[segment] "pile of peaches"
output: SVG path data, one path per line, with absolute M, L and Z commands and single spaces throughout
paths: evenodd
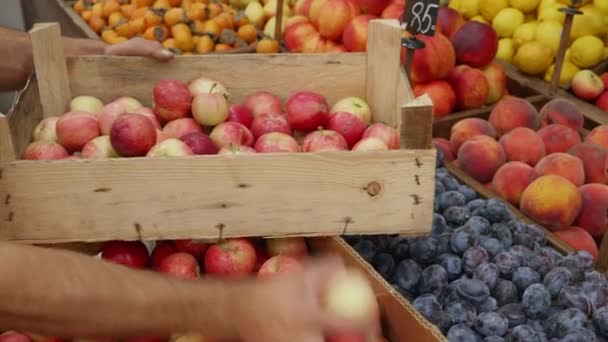
M 23 158 L 30 160 L 47 160 L 71 158 L 162 157 L 197 155 L 340 151 L 344 150 L 371 151 L 400 149 L 400 138 L 396 129 L 381 123 L 370 124 L 372 114 L 369 106 L 362 98 L 348 97 L 338 101 L 331 108 L 322 95 L 309 91 L 294 92 L 284 104 L 279 97 L 269 92 L 259 91 L 247 97 L 243 103 L 230 104 L 231 95 L 223 85 L 208 78 L 201 77 L 187 84 L 177 80 L 168 79 L 157 82 L 153 89 L 153 108 L 145 107 L 136 99 L 129 97 L 122 97 L 105 105 L 97 98 L 90 96 L 78 96 L 70 102 L 70 111 L 58 117 L 47 117 L 40 122 L 33 132 L 34 141 L 26 148 Z
M 443 151 L 446 158 L 478 181 L 521 210 L 525 215 L 555 232 L 561 238 L 577 249 L 586 249 L 597 258 L 598 252 L 594 238 L 602 238 L 608 225 L 608 125 L 600 125 L 588 132 L 583 128 L 584 116 L 577 106 L 565 99 L 557 98 L 546 103 L 539 112 L 533 105 L 523 99 L 507 96 L 496 105 L 487 120 L 476 118 L 463 119 L 452 126 L 450 139 L 434 138 L 435 146 Z

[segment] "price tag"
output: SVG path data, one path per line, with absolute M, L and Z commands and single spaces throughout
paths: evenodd
M 408 0 L 403 19 L 405 25 L 404 29 L 413 34 L 421 34 L 429 36 L 433 36 L 436 31 L 436 25 L 439 6 L 439 0 Z

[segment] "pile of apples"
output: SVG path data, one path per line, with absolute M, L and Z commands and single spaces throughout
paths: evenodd
M 599 76 L 591 70 L 585 69 L 587 70 L 581 70 L 576 73 L 571 84 L 571 91 L 579 98 L 594 103 L 596 107 L 597 107 L 604 111 L 608 111 L 608 71 Z
M 203 280 L 203 275 L 207 277 L 229 279 L 248 277 L 256 277 L 261 280 L 279 275 L 303 270 L 309 251 L 304 238 L 257 239 L 236 238 L 210 243 L 193 239 L 156 242 L 150 253 L 145 244 L 139 241 L 114 241 L 106 242 L 101 254 L 103 260 L 119 264 L 138 270 L 151 270 L 171 276 L 190 281 Z M 348 268 L 344 272 L 333 275 L 319 298 L 328 311 L 342 317 L 357 319 L 379 319 L 379 308 L 372 287 L 364 274 L 356 270 Z M 350 330 L 329 333 L 326 337 L 326 342 L 385 342 L 384 337 L 374 337 L 371 341 L 363 330 Z M 131 338 L 127 342 L 211 342 L 212 340 L 197 334 L 175 334 L 171 337 L 153 336 L 142 336 Z M 58 338 L 44 337 L 31 338 L 27 335 L 12 332 L 8 334 L 23 336 L 21 339 L 0 334 L 0 342 L 62 342 L 67 340 Z
M 370 107 L 364 100 L 357 97 L 347 97 L 330 106 L 322 95 L 309 91 L 294 92 L 284 104 L 278 96 L 266 91 L 259 91 L 247 97 L 243 103 L 230 104 L 231 95 L 221 83 L 202 77 L 186 84 L 178 80 L 162 80 L 156 83 L 153 90 L 153 108 L 145 107 L 135 98 L 123 97 L 105 105 L 97 98 L 90 96 L 78 96 L 70 102 L 70 111 L 59 117 L 49 117 L 42 120 L 33 133 L 34 141 L 26 148 L 23 158 L 29 160 L 50 160 L 72 158 L 100 159 L 122 157 L 171 157 L 195 155 L 301 152 L 340 151 L 344 150 L 369 151 L 399 149 L 400 137 L 396 129 L 381 123 L 370 124 L 372 116 Z

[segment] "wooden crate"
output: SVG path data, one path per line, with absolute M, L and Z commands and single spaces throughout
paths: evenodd
M 399 71 L 399 45 L 401 30 L 396 20 L 376 20 L 370 26 L 370 54 L 306 54 L 182 56 L 167 64 L 141 58 L 96 56 L 79 57 L 63 62 L 61 44 L 52 43 L 60 35 L 57 24 L 40 24 L 31 32 L 39 81 L 32 79 L 21 93 L 8 117 L 0 116 L 0 199 L 0 239 L 35 243 L 147 239 L 211 238 L 243 236 L 304 236 L 387 233 L 414 235 L 429 233 L 432 221 L 435 153 L 431 143 L 432 106 L 427 96 L 412 101 L 406 79 Z M 29 143 L 33 129 L 42 117 L 64 112 L 71 96 L 90 94 L 107 101 L 129 94 L 149 105 L 153 83 L 165 77 L 188 80 L 205 75 L 228 86 L 236 102 L 260 89 L 272 91 L 284 99 L 294 91 L 308 89 L 324 94 L 330 103 L 347 96 L 359 96 L 367 99 L 375 113 L 374 120 L 392 125 L 401 131 L 402 151 L 263 154 L 233 157 L 213 156 L 174 158 L 136 158 L 93 160 L 29 161 L 14 160 Z
M 491 110 L 487 110 L 471 113 L 446 117 L 434 121 L 433 126 L 433 137 L 449 139 L 450 135 L 451 127 L 459 121 L 468 117 L 475 117 L 488 120 Z M 449 172 L 459 180 L 473 188 L 481 197 L 488 198 L 497 198 L 501 197 L 495 193 L 454 165 L 453 163 L 445 162 L 445 165 Z M 584 127 L 580 133 L 584 136 L 592 129 L 599 125 L 606 124 L 608 120 L 597 113 L 587 111 L 587 106 L 583 106 L 582 109 L 585 120 Z M 600 248 L 600 257 L 598 261 L 597 268 L 604 271 L 608 271 L 608 237 L 597 241 Z M 564 254 L 572 251 L 572 248 L 547 229 L 545 229 L 548 240 L 552 246 Z M 528 100 L 539 110 L 553 97 L 543 95 L 539 95 Z M 514 212 L 517 217 L 527 222 L 536 223 L 527 217 L 517 208 L 509 204 L 509 208 Z M 577 106 L 580 106 L 579 102 L 589 105 L 587 102 L 580 101 L 574 101 Z

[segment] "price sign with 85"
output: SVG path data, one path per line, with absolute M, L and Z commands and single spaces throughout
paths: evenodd
M 411 0 L 407 2 L 407 6 L 405 10 L 404 17 L 405 29 L 412 34 L 421 34 L 429 36 L 434 36 L 436 29 L 436 25 L 439 6 L 439 0 Z

